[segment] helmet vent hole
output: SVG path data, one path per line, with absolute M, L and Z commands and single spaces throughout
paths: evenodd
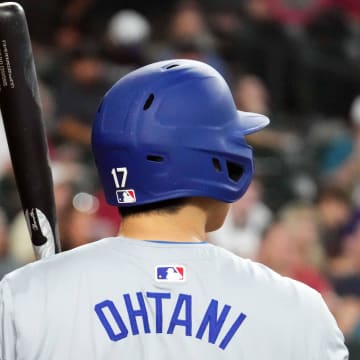
M 159 163 L 164 161 L 164 157 L 157 155 L 148 155 L 147 158 L 147 160 L 153 162 L 157 162 Z
M 216 172 L 221 172 L 222 168 L 221 170 L 221 165 L 219 159 L 215 158 L 213 158 L 212 161 L 214 167 Z
M 152 104 L 152 103 L 154 99 L 154 94 L 150 94 L 146 101 L 145 102 L 143 108 L 143 110 L 145 110 L 149 109 Z
M 169 69 L 179 66 L 179 64 L 174 64 L 167 66 L 166 69 Z
M 227 167 L 228 175 L 232 181 L 238 182 L 242 176 L 244 171 L 242 166 L 238 164 L 228 161 L 226 163 Z

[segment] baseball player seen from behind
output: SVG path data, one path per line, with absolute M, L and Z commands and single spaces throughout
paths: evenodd
M 6 276 L 0 284 L 0 335 L 1 359 L 52 360 L 76 359 L 97 360 L 194 359 L 289 360 L 338 360 L 349 359 L 341 332 L 320 295 L 305 285 L 281 276 L 264 266 L 238 257 L 205 241 L 207 232 L 213 231 L 222 225 L 230 204 L 240 198 L 249 186 L 253 176 L 252 148 L 246 144 L 245 135 L 261 130 L 270 122 L 265 116 L 238 111 L 225 80 L 211 67 L 201 62 L 186 60 L 174 60 L 155 63 L 141 68 L 120 79 L 106 94 L 97 113 L 93 128 L 92 146 L 101 181 L 109 204 L 119 207 L 123 220 L 118 237 L 104 239 L 26 266 Z

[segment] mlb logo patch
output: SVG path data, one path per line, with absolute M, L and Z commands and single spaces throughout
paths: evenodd
M 155 278 L 157 281 L 164 282 L 184 282 L 186 278 L 185 275 L 185 267 L 182 265 L 159 265 L 155 267 Z
M 126 190 L 117 190 L 116 193 L 118 203 L 132 203 L 136 202 L 136 200 L 135 191 L 132 189 L 128 189 Z

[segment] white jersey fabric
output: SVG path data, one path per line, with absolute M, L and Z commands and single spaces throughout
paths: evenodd
M 207 243 L 173 243 L 142 241 L 118 237 L 105 239 L 28 265 L 7 275 L 0 284 L 0 332 L 1 360 L 80 360 L 117 360 L 121 359 L 142 360 L 148 359 L 165 360 L 187 359 L 292 360 L 348 360 L 348 353 L 336 323 L 319 294 L 305 285 L 281 276 L 264 266 L 238 257 L 225 250 Z

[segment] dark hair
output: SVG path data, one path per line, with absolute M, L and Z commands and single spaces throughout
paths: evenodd
M 315 199 L 315 203 L 318 204 L 324 201 L 331 199 L 347 204 L 350 204 L 351 202 L 349 194 L 342 188 L 336 185 L 331 184 L 328 184 L 321 186 Z
M 119 207 L 118 209 L 119 213 L 123 219 L 130 216 L 140 215 L 147 214 L 151 212 L 154 212 L 162 214 L 174 214 L 180 210 L 188 201 L 189 198 L 177 198 L 175 199 L 171 199 L 153 203 L 136 206 L 126 207 Z

